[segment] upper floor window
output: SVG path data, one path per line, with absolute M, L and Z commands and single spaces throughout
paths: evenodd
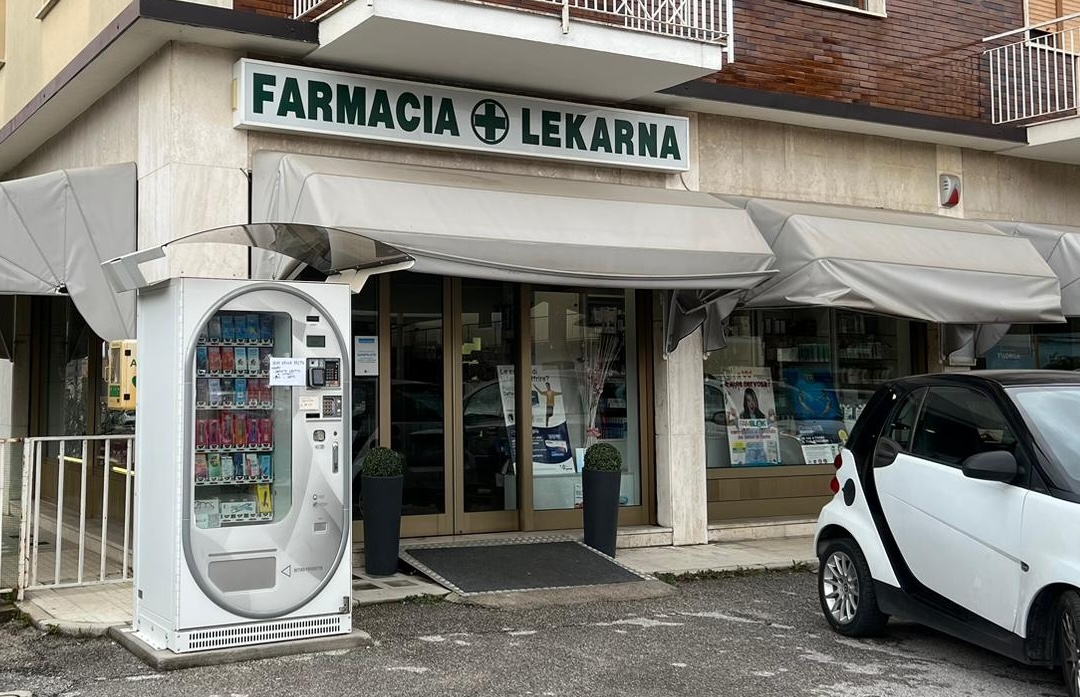
M 885 16 L 886 12 L 886 0 L 796 0 L 801 2 L 829 7 L 834 7 L 840 9 L 848 9 L 859 12 L 881 16 Z

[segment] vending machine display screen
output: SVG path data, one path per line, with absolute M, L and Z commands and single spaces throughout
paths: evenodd
M 287 434 L 289 398 L 279 392 L 290 388 L 270 385 L 270 357 L 291 352 L 291 338 L 288 315 L 273 313 L 223 312 L 215 314 L 201 330 L 197 339 L 195 374 L 194 523 L 200 529 L 268 523 L 287 512 L 289 505 L 289 450 L 276 441 L 275 434 Z

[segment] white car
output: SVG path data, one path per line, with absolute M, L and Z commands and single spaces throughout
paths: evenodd
M 882 633 L 891 614 L 917 621 L 1030 665 L 1060 666 L 1071 697 L 1080 697 L 1080 542 L 1080 376 L 1075 372 L 1033 371 L 983 371 L 904 378 L 883 386 L 866 406 L 837 462 L 833 500 L 824 507 L 818 519 L 815 543 L 820 562 L 818 586 L 822 612 L 835 631 L 852 637 Z

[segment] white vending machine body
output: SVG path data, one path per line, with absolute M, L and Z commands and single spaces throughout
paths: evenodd
M 178 278 L 140 290 L 138 321 L 140 368 L 135 455 L 136 481 L 135 633 L 152 646 L 183 652 L 351 632 L 350 345 L 351 296 L 347 285 L 334 284 Z

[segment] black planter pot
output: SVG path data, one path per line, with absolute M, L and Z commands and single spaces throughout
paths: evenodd
M 621 472 L 584 469 L 583 476 L 584 540 L 585 544 L 613 558 L 616 552 L 616 542 L 618 523 Z
M 380 576 L 391 575 L 396 573 L 399 549 L 403 481 L 403 476 L 389 477 L 369 477 L 362 474 L 363 523 L 364 535 L 365 569 L 369 575 Z

